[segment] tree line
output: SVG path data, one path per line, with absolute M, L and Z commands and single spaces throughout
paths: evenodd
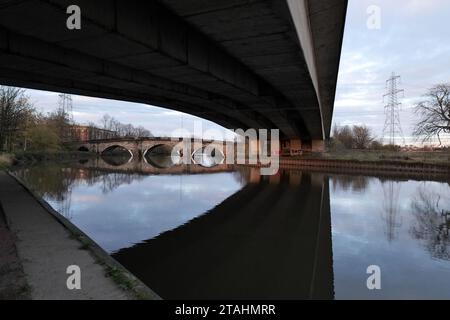
M 5 86 L 0 86 L 0 151 L 12 153 L 22 151 L 56 152 L 64 149 L 64 142 L 70 141 L 74 123 L 70 118 L 69 112 L 60 106 L 55 111 L 45 114 L 37 111 L 31 102 L 24 89 Z M 141 126 L 136 127 L 130 124 L 123 124 L 112 117 L 108 115 L 104 115 L 99 124 L 91 123 L 87 127 L 97 128 L 101 125 L 104 129 L 113 131 L 117 137 L 148 137 L 152 136 L 151 132 Z
M 55 111 L 45 115 L 36 111 L 24 89 L 5 86 L 0 86 L 0 151 L 13 152 L 20 150 L 28 150 L 51 151 L 61 149 L 64 141 L 70 138 L 70 127 L 73 123 L 65 109 L 60 107 Z M 423 142 L 437 138 L 440 143 L 443 136 L 450 135 L 450 84 L 439 84 L 429 89 L 424 96 L 422 101 L 417 104 L 415 110 L 418 119 L 414 129 L 414 136 Z M 386 148 L 376 139 L 369 127 L 356 125 L 352 126 L 334 127 L 331 142 L 331 146 L 335 148 L 354 149 L 375 149 Z M 112 131 L 119 137 L 151 137 L 152 135 L 150 131 L 141 126 L 136 127 L 131 124 L 125 124 L 106 114 L 101 118 L 99 126 L 94 123 L 88 124 L 93 128 L 100 128 Z
M 414 126 L 413 135 L 419 143 L 429 142 L 435 139 L 442 145 L 442 138 L 450 135 L 450 84 L 439 84 L 427 90 L 421 101 L 416 104 L 415 111 L 417 121 Z M 398 150 L 399 146 L 384 145 L 379 141 L 375 137 L 370 129 L 364 125 L 357 125 L 353 126 L 334 126 L 331 141 L 331 147 L 337 149 L 393 149 Z
M 61 121 L 65 121 L 66 117 L 57 112 L 54 112 L 44 116 L 42 113 L 37 112 L 30 101 L 29 97 L 25 93 L 26 90 L 12 87 L 0 86 L 0 151 L 13 152 L 25 150 L 41 150 L 52 151 L 60 149 L 61 126 Z
M 347 126 L 334 126 L 333 129 L 331 141 L 331 148 L 335 150 L 342 149 L 378 149 L 382 148 L 382 143 L 377 140 L 373 134 L 371 129 L 364 125 L 357 125 L 351 126 L 345 125 Z
M 124 124 L 117 120 L 113 117 L 108 114 L 104 114 L 100 121 L 100 125 L 102 129 L 112 131 L 119 137 L 132 137 L 136 138 L 141 137 L 153 137 L 152 133 L 147 129 L 142 126 L 135 126 L 131 124 Z M 91 122 L 91 126 L 95 126 L 95 124 Z

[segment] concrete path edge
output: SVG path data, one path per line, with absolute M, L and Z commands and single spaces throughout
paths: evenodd
M 86 244 L 88 249 L 95 257 L 99 261 L 103 263 L 105 267 L 113 268 L 120 271 L 123 276 L 127 278 L 130 282 L 134 283 L 133 288 L 130 289 L 135 296 L 139 299 L 150 300 L 161 300 L 163 299 L 122 265 L 105 251 L 94 241 L 87 235 L 70 221 L 55 210 L 44 200 L 36 194 L 33 190 L 28 187 L 24 181 L 15 175 L 12 171 L 6 170 L 7 174 L 14 179 L 58 222 L 79 240 L 82 244 Z

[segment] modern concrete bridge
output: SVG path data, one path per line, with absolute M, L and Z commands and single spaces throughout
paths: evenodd
M 167 0 L 76 0 L 0 0 L 0 84 L 47 90 L 152 104 L 192 114 L 215 122 L 229 128 L 279 128 L 283 147 L 296 151 L 303 149 L 320 149 L 329 136 L 347 4 L 347 0 Z M 77 4 L 81 9 L 81 30 L 69 30 L 66 26 L 68 5 Z

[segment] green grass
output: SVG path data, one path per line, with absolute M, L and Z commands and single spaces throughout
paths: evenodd
M 130 290 L 133 291 L 136 285 L 136 281 L 127 276 L 122 270 L 116 267 L 106 266 L 106 276 L 111 278 L 118 286 L 126 290 Z
M 138 300 L 147 300 L 151 297 L 146 293 L 140 290 L 136 289 L 137 281 L 131 278 L 120 268 L 113 266 L 108 265 L 105 261 L 94 254 L 96 263 L 104 268 L 106 277 L 110 277 L 119 287 L 126 291 L 132 292 Z M 79 248 L 81 250 L 90 250 L 91 246 L 90 242 L 83 237 L 79 232 L 71 231 L 69 237 L 72 239 L 77 239 L 81 244 Z
M 367 150 L 340 150 L 338 151 L 330 151 L 323 153 L 310 153 L 295 157 L 293 158 L 302 159 L 320 159 L 335 160 L 358 161 L 364 161 L 386 163 L 384 162 L 409 163 L 418 163 L 433 164 L 450 165 L 450 151 L 434 151 L 430 152 L 418 151 L 389 151 Z

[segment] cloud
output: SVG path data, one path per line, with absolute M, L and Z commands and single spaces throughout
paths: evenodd
M 420 100 L 427 89 L 437 83 L 450 81 L 450 30 L 447 26 L 447 22 L 450 17 L 450 1 L 433 0 L 429 1 L 411 0 L 388 1 L 384 0 L 350 0 L 349 5 L 335 103 L 334 123 L 357 124 L 363 121 L 381 136 L 384 125 L 384 103 L 382 98 L 386 91 L 386 81 L 393 71 L 402 76 L 400 87 L 405 89 L 404 107 L 401 116 L 403 128 L 406 136 L 410 136 L 416 119 L 412 111 L 415 103 Z M 369 30 L 366 25 L 367 17 L 366 8 L 372 4 L 381 7 L 381 30 Z
M 101 117 L 106 113 L 124 123 L 131 123 L 136 126 L 142 126 L 150 130 L 154 135 L 161 136 L 169 136 L 177 129 L 182 128 L 194 132 L 194 122 L 201 122 L 202 130 L 215 130 L 226 133 L 226 129 L 210 121 L 199 118 L 185 113 L 150 105 L 115 100 L 105 99 L 83 96 L 73 95 L 73 117 L 75 122 L 85 124 L 92 122 L 99 125 Z M 27 90 L 27 93 L 30 97 L 36 109 L 45 114 L 56 110 L 58 106 L 58 93 L 35 90 Z

